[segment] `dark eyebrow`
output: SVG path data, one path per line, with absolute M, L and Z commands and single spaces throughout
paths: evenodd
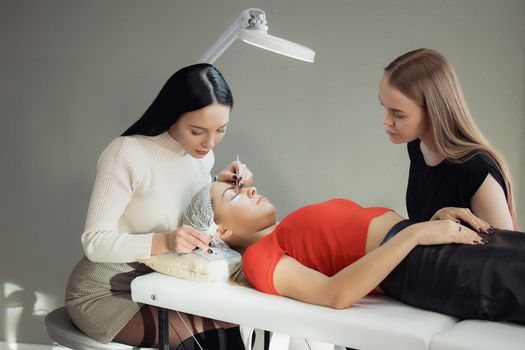
M 234 188 L 233 186 L 231 187 L 229 187 L 225 189 L 221 197 L 222 199 L 224 196 L 226 191 L 231 190 L 235 189 Z
M 189 127 L 195 128 L 200 130 L 204 130 L 204 131 L 208 129 L 195 125 L 191 125 L 190 123 Z M 219 127 L 218 129 L 220 129 L 228 125 L 228 123 L 225 123 L 225 124 Z

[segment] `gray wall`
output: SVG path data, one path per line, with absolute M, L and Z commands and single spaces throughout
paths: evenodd
M 0 339 L 48 343 L 42 319 L 49 310 L 63 304 L 63 289 L 70 271 L 82 253 L 80 239 L 99 152 L 115 137 L 141 115 L 170 74 L 181 67 L 195 62 L 245 8 L 260 7 L 267 12 L 271 32 L 316 49 L 316 62 L 310 65 L 236 42 L 216 63 L 233 88 L 236 103 L 227 137 L 216 150 L 217 169 L 238 155 L 256 172 L 258 189 L 270 197 L 279 209 L 281 215 L 301 205 L 333 197 L 350 197 L 366 205 L 390 206 L 405 214 L 404 196 L 408 163 L 406 147 L 391 145 L 382 128 L 382 111 L 378 103 L 378 82 L 385 64 L 401 53 L 419 47 L 432 47 L 444 53 L 455 66 L 474 116 L 489 140 L 505 155 L 511 167 L 521 224 L 525 226 L 523 134 L 525 130 L 525 4 L 524 0 L 364 1 L 267 0 L 258 2 L 237 0 L 143 1 L 0 0 L 0 109 L 2 124 L 0 182 L 2 186 L 0 277 Z

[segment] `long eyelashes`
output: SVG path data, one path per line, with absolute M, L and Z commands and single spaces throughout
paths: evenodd
M 239 198 L 240 190 L 245 186 L 241 184 L 240 186 L 239 184 L 239 192 L 235 193 L 235 195 L 231 198 L 230 202 L 232 202 L 238 199 Z

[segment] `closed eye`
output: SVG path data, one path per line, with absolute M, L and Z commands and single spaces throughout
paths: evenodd
M 239 192 L 234 192 L 234 195 L 230 198 L 230 202 L 236 200 L 234 199 L 238 199 L 238 195 L 240 194 L 240 189 L 244 188 L 243 187 L 242 184 L 239 189 Z M 223 198 L 225 194 L 228 190 L 234 191 L 235 187 L 232 186 L 225 189 L 222 195 Z
M 239 191 L 236 193 L 235 194 L 230 200 L 231 201 L 233 201 L 239 198 L 240 197 L 238 197 L 241 192 L 241 191 L 244 186 L 244 185 L 241 184 L 239 187 Z
M 403 118 L 406 116 L 397 112 L 393 112 L 393 116 L 397 118 Z

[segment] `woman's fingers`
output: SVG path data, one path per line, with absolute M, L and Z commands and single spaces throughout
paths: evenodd
M 183 225 L 176 231 L 175 246 L 175 251 L 178 253 L 187 253 L 192 251 L 196 248 L 200 248 L 207 251 L 209 248 L 209 244 L 211 240 L 210 236 L 204 234 L 192 227 L 187 225 Z
M 491 234 L 493 229 L 491 225 L 478 217 L 472 213 L 470 209 L 464 208 L 447 207 L 439 210 L 435 213 L 431 220 L 451 220 L 464 223 L 468 225 L 473 229 L 479 233 Z
M 250 186 L 253 182 L 253 176 L 252 172 L 248 169 L 246 165 L 241 163 L 240 172 L 240 178 L 241 176 L 240 184 L 244 186 Z
M 181 253 L 189 253 L 195 249 L 187 242 L 181 239 L 181 240 L 176 243 L 175 248 L 175 252 L 180 254 Z
M 239 185 L 250 186 L 253 182 L 253 173 L 247 168 L 246 164 L 237 161 L 233 161 L 228 167 L 219 173 L 218 180 L 224 182 L 239 183 Z
M 230 165 L 219 173 L 218 177 L 218 181 L 225 182 L 235 182 L 237 178 L 237 162 L 233 161 Z
M 487 242 L 479 235 L 479 234 L 468 227 L 458 223 L 457 232 L 458 241 L 455 243 L 472 244 L 483 244 Z
M 483 233 L 488 234 L 492 231 L 492 226 L 472 213 L 470 209 L 466 208 L 461 208 L 459 211 L 459 215 L 458 219 L 469 225 L 473 229 L 479 233 Z
M 476 232 L 469 227 L 460 223 L 455 220 L 435 220 L 416 224 L 412 226 L 419 244 L 423 245 L 446 244 L 450 243 L 463 244 L 483 244 L 487 242 Z

